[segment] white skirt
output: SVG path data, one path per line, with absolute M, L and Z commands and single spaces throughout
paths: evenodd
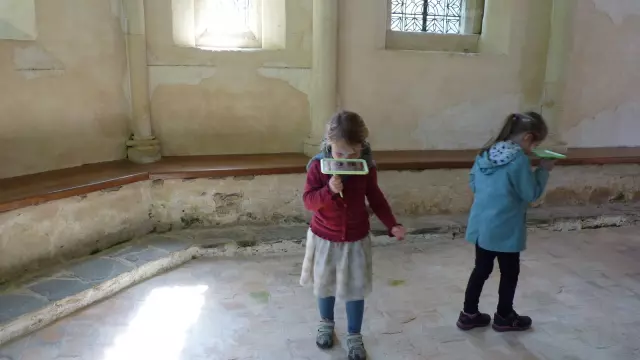
M 361 240 L 353 242 L 332 242 L 316 236 L 310 229 L 307 234 L 306 251 L 302 267 L 300 283 L 303 287 L 313 285 L 314 295 L 321 298 L 334 296 L 341 301 L 349 301 L 362 300 L 372 292 L 372 265 L 371 240 L 369 236 Z

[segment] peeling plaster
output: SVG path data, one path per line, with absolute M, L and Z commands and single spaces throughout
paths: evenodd
M 60 77 L 65 74 L 65 70 L 21 70 L 20 75 L 27 80 L 31 80 L 40 78 L 55 77 Z
M 27 80 L 31 80 L 39 78 L 52 77 L 58 77 L 64 75 L 65 71 L 65 67 L 63 63 L 43 48 L 37 45 L 15 48 L 13 54 L 13 59 L 15 70 L 19 72 L 21 76 Z
M 284 62 L 268 62 L 268 61 L 263 64 L 263 68 L 289 68 L 290 70 L 291 66 L 290 65 Z
M 132 1 L 130 0 L 110 0 L 110 6 L 112 15 L 116 18 L 119 19 L 120 27 L 123 33 L 127 33 L 127 26 L 126 17 L 123 11 L 122 2 L 123 1 Z
M 583 119 L 579 124 L 572 128 L 567 130 L 563 136 L 570 146 L 580 147 L 639 146 L 640 142 L 637 135 L 640 131 L 640 125 L 637 120 L 640 119 L 640 102 L 629 102 L 604 111 L 590 118 Z
M 37 45 L 15 48 L 13 54 L 13 59 L 15 70 L 21 71 L 26 70 L 64 70 L 64 66 L 60 60 L 59 60 L 43 48 Z
M 98 1 L 57 0 L 53 1 L 37 1 L 38 14 L 47 14 L 37 18 L 37 25 L 42 31 L 36 41 L 0 41 L 0 80 L 5 90 L 0 101 L 4 119 L 0 123 L 0 132 L 4 138 L 0 145 L 0 159 L 4 165 L 0 171 L 0 177 L 11 177 L 76 166 L 84 164 L 122 159 L 126 154 L 124 144 L 128 135 L 127 122 L 128 114 L 121 85 L 126 63 L 124 40 L 117 17 L 112 16 L 112 0 Z
M 206 66 L 149 66 L 149 84 L 150 94 L 152 95 L 159 85 L 178 85 L 182 84 L 187 85 L 198 85 L 203 81 L 214 76 L 218 68 Z
M 620 25 L 624 20 L 628 16 L 640 16 L 640 1 L 636 0 L 592 0 L 598 10 L 607 14 L 616 25 Z
M 309 95 L 310 93 L 311 71 L 310 69 L 297 69 L 261 68 L 257 71 L 261 75 L 268 78 L 284 80 L 297 90 Z
M 217 69 L 210 67 L 186 67 L 180 68 L 168 67 L 154 68 L 151 77 L 153 91 L 152 108 L 155 135 L 161 140 L 164 156 L 179 155 L 228 154 L 299 152 L 304 138 L 309 134 L 309 103 L 307 95 L 278 76 L 274 78 L 264 76 L 255 68 L 226 66 Z M 289 80 L 295 80 L 296 71 Z M 175 119 L 185 119 L 179 123 Z
M 519 109 L 522 99 L 521 94 L 506 94 L 486 101 L 467 102 L 448 108 L 434 116 L 426 117 L 420 122 L 417 129 L 412 133 L 412 137 L 421 141 L 425 149 L 467 149 L 481 147 L 492 135 L 498 131 L 506 115 Z
M 121 0 L 110 0 L 110 5 L 111 11 L 113 16 L 118 17 L 122 16 L 121 15 L 121 4 L 122 6 Z

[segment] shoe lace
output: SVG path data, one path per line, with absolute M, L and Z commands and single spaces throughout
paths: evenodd
M 521 320 L 520 315 L 516 312 L 514 310 L 510 316 L 510 317 L 512 321 L 512 325 L 515 326 L 519 326 L 521 322 Z
M 352 335 L 348 337 L 347 342 L 348 347 L 351 352 L 363 353 L 364 349 L 364 345 L 363 340 L 361 335 Z
M 323 336 L 321 337 L 330 336 L 333 334 L 334 325 L 326 322 L 322 322 L 318 327 L 318 336 Z

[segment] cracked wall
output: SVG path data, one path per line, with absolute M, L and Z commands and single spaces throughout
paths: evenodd
M 498 50 L 481 45 L 480 54 L 464 54 L 437 52 L 385 50 L 385 37 L 387 4 L 386 0 L 351 0 L 340 2 L 340 44 L 339 53 L 341 106 L 360 112 L 371 129 L 371 144 L 379 150 L 465 149 L 481 147 L 500 127 L 507 113 L 537 107 L 542 93 L 550 17 L 550 1 L 513 0 L 508 2 L 489 0 L 487 4 L 493 16 L 491 26 L 486 28 Z
M 50 202 L 37 206 L 28 207 L 0 214 L 0 282 L 6 279 L 5 274 L 18 275 L 26 271 L 32 271 L 77 257 L 97 252 L 134 237 L 151 231 L 154 225 L 149 214 L 151 198 L 148 184 L 142 182 L 106 191 L 100 191 L 86 195 Z
M 312 0 L 287 1 L 286 48 L 279 50 L 254 49 L 244 50 L 219 51 L 174 46 L 171 25 L 171 0 L 157 0 L 146 4 L 152 118 L 155 135 L 161 140 L 163 155 L 255 154 L 262 153 L 303 152 L 303 142 L 310 130 L 309 90 L 311 54 L 311 32 Z
M 495 42 L 506 51 L 496 52 L 488 47 L 476 54 L 461 54 L 430 52 L 385 50 L 386 0 L 354 0 L 340 3 L 340 93 L 342 106 L 360 112 L 370 125 L 373 148 L 386 150 L 465 149 L 480 147 L 497 131 L 507 113 L 530 109 L 541 110 L 551 21 L 552 0 L 487 0 L 486 10 L 500 8 L 501 13 L 491 18 L 492 23 L 485 23 L 486 34 L 500 32 L 504 36 Z M 563 140 L 576 147 L 639 146 L 640 142 L 635 134 L 640 130 L 640 69 L 637 64 L 640 55 L 640 2 L 633 0 L 566 0 L 573 4 L 568 57 L 566 81 L 560 106 L 562 110 L 559 119 L 550 119 L 557 127 Z M 514 26 L 496 30 L 498 18 L 507 18 Z
M 308 83 L 309 70 L 282 70 L 282 74 L 269 74 L 264 68 L 160 67 L 153 66 L 150 72 L 153 91 L 151 105 L 155 135 L 160 139 L 164 155 L 244 154 L 301 152 L 302 144 L 310 129 L 309 118 L 308 85 L 299 89 L 287 81 L 286 76 L 290 75 L 302 83 Z
M 340 2 L 339 67 L 339 106 L 361 112 L 371 129 L 371 143 L 380 150 L 476 148 L 494 134 L 507 112 L 540 107 L 549 31 L 551 0 L 488 0 L 488 9 L 499 9 L 510 25 L 486 24 L 486 34 L 503 34 L 478 54 L 463 54 L 384 50 L 385 0 L 353 0 Z M 0 100 L 3 116 L 0 122 L 0 178 L 124 158 L 129 110 L 125 48 L 119 0 L 36 0 L 38 38 L 34 41 L 0 41 L 0 88 L 4 94 Z M 173 42 L 171 0 L 145 1 L 152 126 L 162 143 L 163 155 L 301 152 L 310 129 L 309 98 L 311 67 L 312 0 L 286 1 L 286 48 L 278 50 L 215 51 L 175 46 Z M 640 12 L 637 0 L 587 0 L 575 2 L 571 47 L 559 129 L 571 146 L 636 146 L 640 111 L 640 72 L 636 65 L 640 49 Z
M 36 9 L 38 33 L 36 41 L 14 41 L 0 40 L 0 108 L 2 112 L 0 126 L 0 178 L 15 176 L 104 161 L 122 159 L 125 154 L 125 143 L 127 137 L 128 103 L 122 86 L 126 72 L 125 44 L 120 20 L 112 8 L 113 4 L 106 0 L 36 0 Z
M 0 214 L 0 283 L 12 276 L 99 251 L 153 230 L 160 232 L 189 228 L 238 224 L 282 224 L 303 223 L 311 217 L 302 204 L 302 190 L 305 179 L 305 174 L 184 180 L 158 180 L 142 182 L 78 197 L 54 201 Z M 458 170 L 398 171 L 382 171 L 379 177 L 380 185 L 398 216 L 417 216 L 435 214 L 458 214 L 467 212 L 471 203 L 471 196 L 468 186 L 468 169 Z M 611 203 L 637 202 L 640 198 L 640 165 L 613 165 L 609 166 L 591 166 L 557 167 L 552 175 L 545 198 L 534 206 L 597 205 Z
M 575 18 L 572 31 L 574 35 L 570 56 L 565 97 L 565 110 L 560 126 L 565 139 L 571 146 L 584 147 L 623 146 L 639 146 L 640 141 L 636 135 L 640 130 L 640 69 L 638 62 L 640 53 L 640 2 L 633 0 L 592 0 L 590 1 L 576 1 L 574 14 Z

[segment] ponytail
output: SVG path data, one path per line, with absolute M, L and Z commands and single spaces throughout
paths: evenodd
M 497 136 L 489 141 L 480 151 L 480 156 L 497 143 L 509 140 L 516 136 L 526 133 L 529 133 L 533 135 L 535 141 L 543 141 L 547 136 L 548 132 L 548 128 L 544 119 L 539 113 L 530 111 L 523 114 L 519 113 L 510 114 L 505 120 L 503 127 Z
M 509 114 L 505 120 L 502 128 L 498 135 L 490 140 L 490 141 L 486 143 L 479 153 L 480 155 L 484 153 L 490 149 L 494 145 L 499 142 L 505 141 L 512 137 L 512 133 L 514 128 L 514 125 L 517 121 L 517 114 Z

